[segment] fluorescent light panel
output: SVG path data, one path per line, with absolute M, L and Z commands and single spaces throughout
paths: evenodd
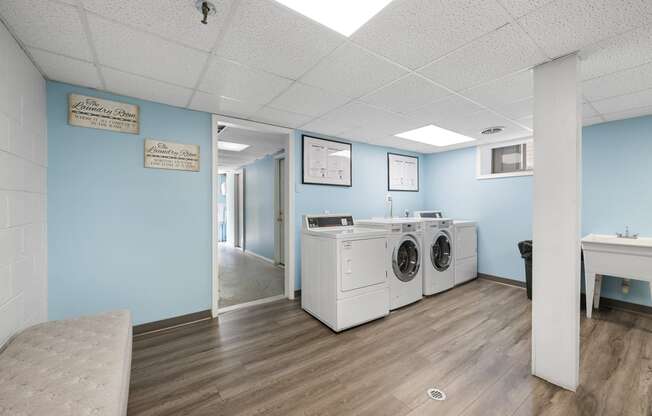
M 275 0 L 293 10 L 330 28 L 347 37 L 351 35 L 387 5 L 392 0 Z
M 244 144 L 231 142 L 218 140 L 218 149 L 222 150 L 240 152 L 251 146 Z
M 397 137 L 440 147 L 467 142 L 473 141 L 476 139 L 433 125 L 427 125 L 427 126 L 394 135 Z

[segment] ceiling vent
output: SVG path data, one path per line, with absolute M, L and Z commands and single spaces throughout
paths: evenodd
M 201 23 L 208 24 L 208 16 L 212 16 L 216 14 L 216 8 L 214 4 L 208 1 L 196 0 L 195 6 L 203 16 Z
M 484 129 L 483 131 L 480 132 L 484 135 L 491 135 L 503 132 L 504 130 L 504 126 L 495 126 Z

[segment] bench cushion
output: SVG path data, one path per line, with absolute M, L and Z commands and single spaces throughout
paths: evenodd
M 99 315 L 69 320 L 47 322 L 30 327 L 15 337 L 0 355 L 0 415 L 61 415 L 91 415 L 95 416 L 114 415 L 125 415 L 128 396 L 132 341 L 131 318 L 128 311 L 117 311 Z

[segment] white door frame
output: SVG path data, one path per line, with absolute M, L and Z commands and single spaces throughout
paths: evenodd
M 287 191 L 285 195 L 286 214 L 285 219 L 285 262 L 284 275 L 285 279 L 284 290 L 284 296 L 289 299 L 294 299 L 295 265 L 295 233 L 294 200 L 295 167 L 294 130 L 286 128 L 213 114 L 212 118 L 211 175 L 211 183 L 212 195 L 211 199 L 212 225 L 211 239 L 212 249 L 212 306 L 211 310 L 213 318 L 218 315 L 219 289 L 219 254 L 217 238 L 218 220 L 217 202 L 219 187 L 217 178 L 218 170 L 218 136 L 217 131 L 218 123 L 231 124 L 262 131 L 287 134 L 287 140 L 285 148 L 285 172 Z

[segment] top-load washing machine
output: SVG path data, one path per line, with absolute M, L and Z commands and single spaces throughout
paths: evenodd
M 455 284 L 454 254 L 453 251 L 454 238 L 453 233 L 453 221 L 449 219 L 437 218 L 422 218 L 424 230 L 424 252 L 428 251 L 423 257 L 423 295 L 432 295 L 452 288 Z
M 389 291 L 385 257 L 387 244 L 387 232 L 382 229 L 355 226 L 351 215 L 308 215 L 303 217 L 301 244 L 301 273 L 302 291 L 301 298 L 302 308 L 337 332 L 387 315 L 389 311 Z
M 379 218 L 368 220 L 359 220 L 358 224 L 365 227 L 373 227 L 387 231 L 386 272 L 389 280 L 390 311 L 420 300 L 423 292 L 422 273 L 422 257 L 424 253 L 422 248 L 423 234 L 422 222 L 414 218 Z

